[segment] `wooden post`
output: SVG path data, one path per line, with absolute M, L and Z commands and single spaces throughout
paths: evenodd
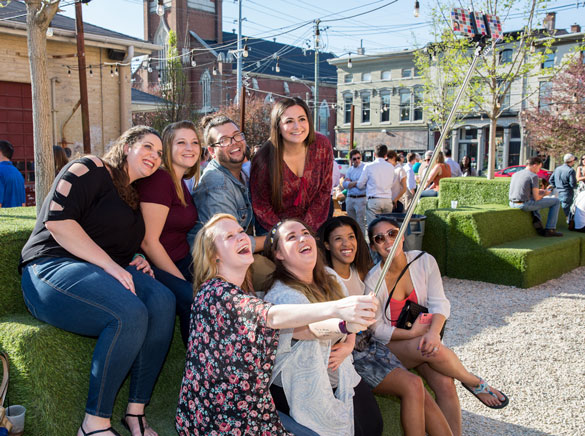
M 246 97 L 245 86 L 242 86 L 240 90 L 240 131 L 244 133 L 245 133 L 245 107 Z
M 85 55 L 83 22 L 82 15 L 82 6 L 80 1 L 75 1 L 76 21 L 76 28 L 77 50 L 78 66 L 81 108 L 83 141 L 83 145 L 84 153 L 87 154 L 91 153 L 91 149 L 89 125 L 89 113 L 88 104 L 87 81 Z
M 354 127 L 355 111 L 355 107 L 352 103 L 351 107 L 350 116 L 350 146 L 349 148 L 351 151 L 354 147 Z

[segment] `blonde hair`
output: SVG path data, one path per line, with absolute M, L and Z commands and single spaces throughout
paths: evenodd
M 202 228 L 197 234 L 192 251 L 193 263 L 194 279 L 193 283 L 194 297 L 198 290 L 203 283 L 215 277 L 220 277 L 218 271 L 218 266 L 216 260 L 217 253 L 215 245 L 215 240 L 218 234 L 215 228 L 216 224 L 222 220 L 229 219 L 238 222 L 236 218 L 229 214 L 224 213 L 220 213 L 214 215 Z M 250 277 L 251 270 L 249 268 L 245 280 L 241 287 L 244 292 L 248 294 L 253 294 Z
M 184 174 L 183 179 L 189 179 L 195 176 L 195 184 L 196 186 L 200 176 L 200 167 L 202 146 L 200 137 L 195 125 L 190 121 L 184 120 L 167 125 L 163 131 L 162 136 L 163 153 L 162 164 L 171 177 L 179 200 L 184 207 L 187 206 L 182 186 L 182 181 L 176 177 L 172 160 L 172 148 L 176 133 L 180 129 L 187 129 L 192 130 L 195 134 L 199 143 L 200 151 L 196 164 L 188 169 Z

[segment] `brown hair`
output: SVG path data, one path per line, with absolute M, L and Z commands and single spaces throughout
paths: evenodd
M 291 107 L 296 106 L 301 106 L 307 117 L 309 128 L 309 133 L 304 143 L 306 148 L 316 140 L 316 136 L 310 111 L 306 103 L 298 97 L 277 100 L 271 112 L 271 120 L 270 139 L 267 144 L 269 149 L 268 158 L 271 182 L 271 204 L 274 210 L 278 212 L 282 210 L 282 199 L 281 190 L 283 174 L 283 163 L 284 143 L 280 129 L 280 121 L 284 112 Z
M 217 138 L 211 138 L 210 130 L 215 127 L 221 126 L 230 123 L 235 125 L 239 129 L 238 125 L 234 121 L 228 117 L 224 115 L 207 115 L 200 120 L 200 125 L 203 130 L 203 138 L 205 142 L 206 147 L 209 147 Z
M 62 147 L 57 145 L 53 145 L 53 151 L 55 170 L 55 176 L 59 174 L 60 170 L 67 164 L 69 160 L 65 151 Z
M 171 177 L 178 197 L 182 205 L 186 208 L 187 204 L 184 198 L 184 194 L 182 186 L 182 181 L 176 177 L 172 160 L 172 147 L 176 134 L 179 129 L 187 129 L 192 130 L 195 134 L 199 143 L 200 152 L 196 164 L 187 170 L 182 178 L 189 179 L 195 176 L 195 185 L 197 184 L 200 174 L 200 165 L 202 150 L 201 141 L 195 125 L 190 121 L 184 120 L 170 124 L 165 127 L 162 133 L 163 156 L 162 161 L 164 167 Z
M 147 126 L 140 125 L 132 127 L 123 133 L 110 148 L 102 158 L 107 165 L 110 171 L 114 185 L 120 197 L 134 210 L 138 209 L 139 203 L 139 196 L 135 188 L 129 182 L 127 163 L 127 157 L 125 151 L 126 146 L 131 147 L 145 136 L 149 134 L 154 135 L 160 139 L 160 134 L 154 128 Z
M 305 295 L 311 303 L 330 301 L 344 298 L 342 289 L 336 278 L 325 270 L 325 263 L 321 252 L 317 251 L 317 258 L 315 266 L 313 270 L 313 283 L 309 284 L 304 283 L 287 270 L 280 260 L 276 258 L 275 254 L 278 248 L 278 244 L 280 239 L 279 229 L 281 225 L 287 222 L 294 221 L 300 223 L 310 232 L 313 237 L 315 236 L 311 229 L 301 220 L 294 218 L 289 218 L 275 224 L 269 233 L 266 237 L 264 245 L 264 256 L 273 261 L 276 267 L 274 271 L 269 278 L 267 284 L 268 289 L 278 280 Z

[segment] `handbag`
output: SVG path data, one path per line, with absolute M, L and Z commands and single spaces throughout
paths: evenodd
M 3 406 L 6 395 L 7 394 L 9 378 L 9 371 L 8 356 L 4 352 L 0 352 L 0 360 L 2 363 L 3 371 L 2 376 L 2 380 L 0 384 L 0 428 L 4 427 L 10 432 L 12 429 L 12 423 L 8 419 L 6 415 L 6 410 Z

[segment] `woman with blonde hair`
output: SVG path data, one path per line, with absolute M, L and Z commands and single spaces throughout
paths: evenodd
M 184 180 L 192 177 L 199 178 L 201 150 L 199 136 L 194 124 L 189 121 L 180 121 L 168 125 L 163 131 L 162 137 L 163 149 L 162 166 L 152 176 L 139 182 L 140 206 L 146 226 L 146 233 L 141 245 L 142 249 L 153 266 L 155 277 L 171 290 L 175 294 L 183 341 L 186 345 L 189 328 L 189 317 L 192 300 L 191 284 L 192 280 L 192 259 L 186 233 L 196 224 L 198 217 L 197 209 Z
M 247 277 L 250 266 L 254 261 L 250 238 L 234 217 L 227 214 L 217 214 L 212 217 L 197 234 L 194 247 L 194 287 L 195 293 L 191 316 L 191 328 L 188 343 L 186 363 L 176 416 L 176 429 L 181 436 L 200 434 L 233 435 L 263 434 L 290 435 L 282 426 L 292 424 L 291 431 L 298 435 L 311 433 L 285 416 L 277 414 L 269 388 L 279 336 L 279 329 L 296 327 L 335 317 L 334 322 L 350 326 L 354 323 L 361 325 L 369 325 L 376 309 L 375 299 L 371 296 L 350 297 L 334 301 L 302 306 L 296 305 L 274 306 L 257 298 L 251 290 Z

